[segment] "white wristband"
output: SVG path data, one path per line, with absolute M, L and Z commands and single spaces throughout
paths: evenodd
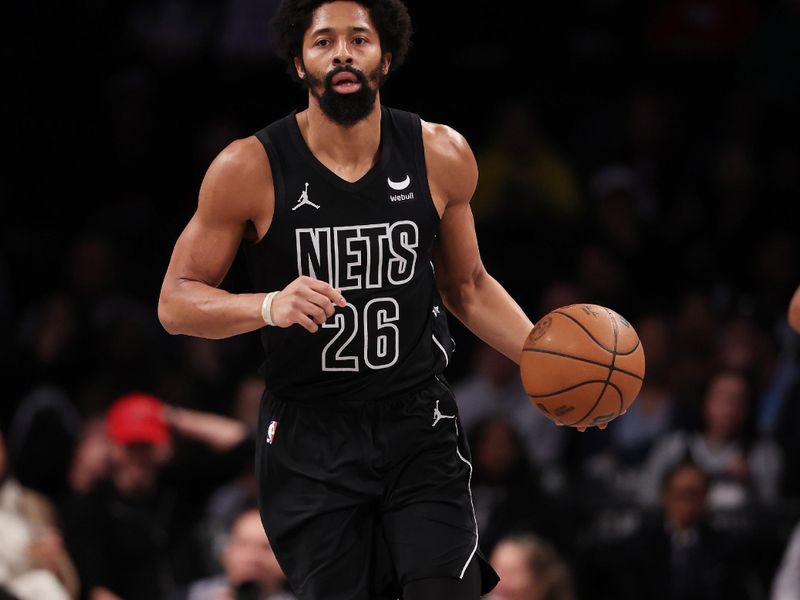
M 274 298 L 278 293 L 277 291 L 266 294 L 261 306 L 261 315 L 266 325 L 271 326 L 276 326 L 275 322 L 272 320 L 271 311 L 272 302 Z

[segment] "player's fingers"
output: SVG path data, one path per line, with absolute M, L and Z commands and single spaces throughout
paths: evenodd
M 303 312 L 316 323 L 320 325 L 324 323 L 327 317 L 326 312 L 319 306 L 315 304 L 310 302 L 306 302 L 303 309 Z
M 324 281 L 311 279 L 309 282 L 309 287 L 313 290 L 329 298 L 330 301 L 339 306 L 345 306 L 346 302 L 340 290 L 334 288 Z
M 586 426 L 577 426 L 577 430 L 580 432 L 585 432 L 586 430 Z
M 326 317 L 330 317 L 334 314 L 335 306 L 328 297 L 316 292 L 309 289 L 307 299 L 313 304 L 320 307 L 325 313 Z
M 310 332 L 313 333 L 317 332 L 319 328 L 318 326 L 312 319 L 305 315 L 300 315 L 296 322 Z
M 601 423 L 598 425 L 599 429 L 603 430 L 606 429 L 607 425 L 607 423 Z

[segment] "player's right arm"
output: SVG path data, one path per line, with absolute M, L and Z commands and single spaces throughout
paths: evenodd
M 246 234 L 261 239 L 271 224 L 274 207 L 274 191 L 269 161 L 261 143 L 254 136 L 234 142 L 221 152 L 209 167 L 201 186 L 197 209 L 177 241 L 163 281 L 158 307 L 159 320 L 169 333 L 216 339 L 224 338 L 258 329 L 265 325 L 261 312 L 262 303 L 268 290 L 247 294 L 234 294 L 218 288 L 228 271 Z M 333 302 L 344 306 L 344 300 L 339 292 L 326 283 L 306 277 L 299 277 L 276 295 L 272 303 L 272 319 L 278 326 L 285 327 L 297 323 L 313 333 L 333 312 Z

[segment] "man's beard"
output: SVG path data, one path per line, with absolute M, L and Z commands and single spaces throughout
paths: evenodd
M 378 90 L 383 81 L 381 66 L 380 65 L 366 77 L 363 72 L 348 66 L 338 67 L 329 72 L 323 81 L 307 72 L 306 84 L 310 92 L 317 99 L 324 114 L 330 118 L 336 124 L 347 127 L 354 125 L 368 116 L 373 109 Z M 332 80 L 335 75 L 342 72 L 349 72 L 355 76 L 360 84 L 360 88 L 356 92 L 345 94 L 336 92 L 333 87 Z M 324 90 L 321 96 L 317 90 L 321 84 Z M 373 89 L 369 84 L 370 82 L 378 82 Z

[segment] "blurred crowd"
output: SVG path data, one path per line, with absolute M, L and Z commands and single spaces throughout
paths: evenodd
M 385 86 L 383 102 L 453 126 L 471 142 L 482 174 L 473 204 L 483 260 L 534 321 L 554 308 L 579 301 L 606 305 L 629 319 L 639 333 L 647 356 L 644 386 L 632 409 L 603 431 L 578 432 L 553 426 L 526 398 L 516 365 L 479 342 L 451 319 L 457 352 L 448 371 L 472 445 L 474 501 L 483 550 L 502 577 L 494 600 L 693 599 L 798 600 L 800 591 L 800 336 L 786 324 L 787 305 L 800 280 L 798 225 L 787 211 L 800 193 L 800 69 L 800 2 L 793 0 L 584 1 L 536 4 L 529 19 L 510 19 L 505 6 L 481 6 L 481 19 L 455 2 L 408 2 L 417 33 L 409 61 Z M 262 355 L 256 334 L 218 341 L 168 336 L 157 322 L 156 303 L 170 248 L 193 209 L 202 174 L 215 154 L 233 139 L 250 134 L 304 102 L 271 51 L 268 23 L 274 0 L 140 2 L 18 5 L 23 26 L 9 37 L 18 50 L 9 124 L 15 150 L 2 186 L 13 207 L 0 225 L 0 357 L 5 371 L 0 427 L 0 598 L 182 599 L 292 598 L 257 517 L 253 469 L 254 433 L 264 386 L 258 371 Z M 238 259 L 222 286 L 233 291 L 250 290 Z

